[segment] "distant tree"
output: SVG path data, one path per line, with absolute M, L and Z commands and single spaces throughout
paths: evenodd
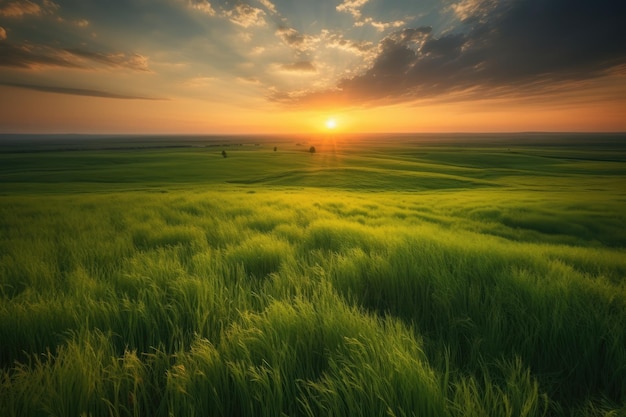
M 309 152 L 312 153 L 312 154 L 316 152 L 316 150 L 314 146 L 312 146 L 309 148 Z
M 221 155 L 224 157 L 222 158 L 227 158 L 227 154 L 225 150 L 224 149 L 221 153 Z
M 274 152 L 278 151 L 277 150 L 277 146 L 276 146 L 273 148 Z

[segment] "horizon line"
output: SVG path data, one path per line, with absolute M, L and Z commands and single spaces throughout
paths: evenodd
M 0 132 L 0 137 L 13 136 L 90 136 L 94 137 L 99 136 L 130 136 L 139 137 L 143 136 L 164 137 L 176 136 L 187 137 L 214 136 L 291 136 L 295 135 L 302 136 L 306 135 L 321 136 L 344 136 L 367 135 L 490 135 L 513 134 L 626 134 L 626 131 L 618 130 L 583 130 L 571 131 L 549 130 L 529 130 L 475 131 L 462 131 L 375 131 L 339 132 L 335 131 L 331 132 L 273 132 L 266 133 L 250 132 Z

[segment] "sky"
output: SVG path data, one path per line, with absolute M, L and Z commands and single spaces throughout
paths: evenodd
M 127 0 L 0 0 L 0 133 L 175 133 L 198 134 L 363 132 L 626 131 L 626 2 L 620 0 Z

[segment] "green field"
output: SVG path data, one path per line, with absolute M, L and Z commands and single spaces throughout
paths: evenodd
M 395 135 L 303 137 L 0 137 L 0 416 L 626 416 L 626 135 L 518 134 L 514 135 Z

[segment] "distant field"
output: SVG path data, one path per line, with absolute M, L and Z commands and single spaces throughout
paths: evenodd
M 291 137 L 0 137 L 0 414 L 10 416 L 348 416 L 626 416 L 626 135 L 588 134 L 519 134 L 511 135 L 395 135 Z

